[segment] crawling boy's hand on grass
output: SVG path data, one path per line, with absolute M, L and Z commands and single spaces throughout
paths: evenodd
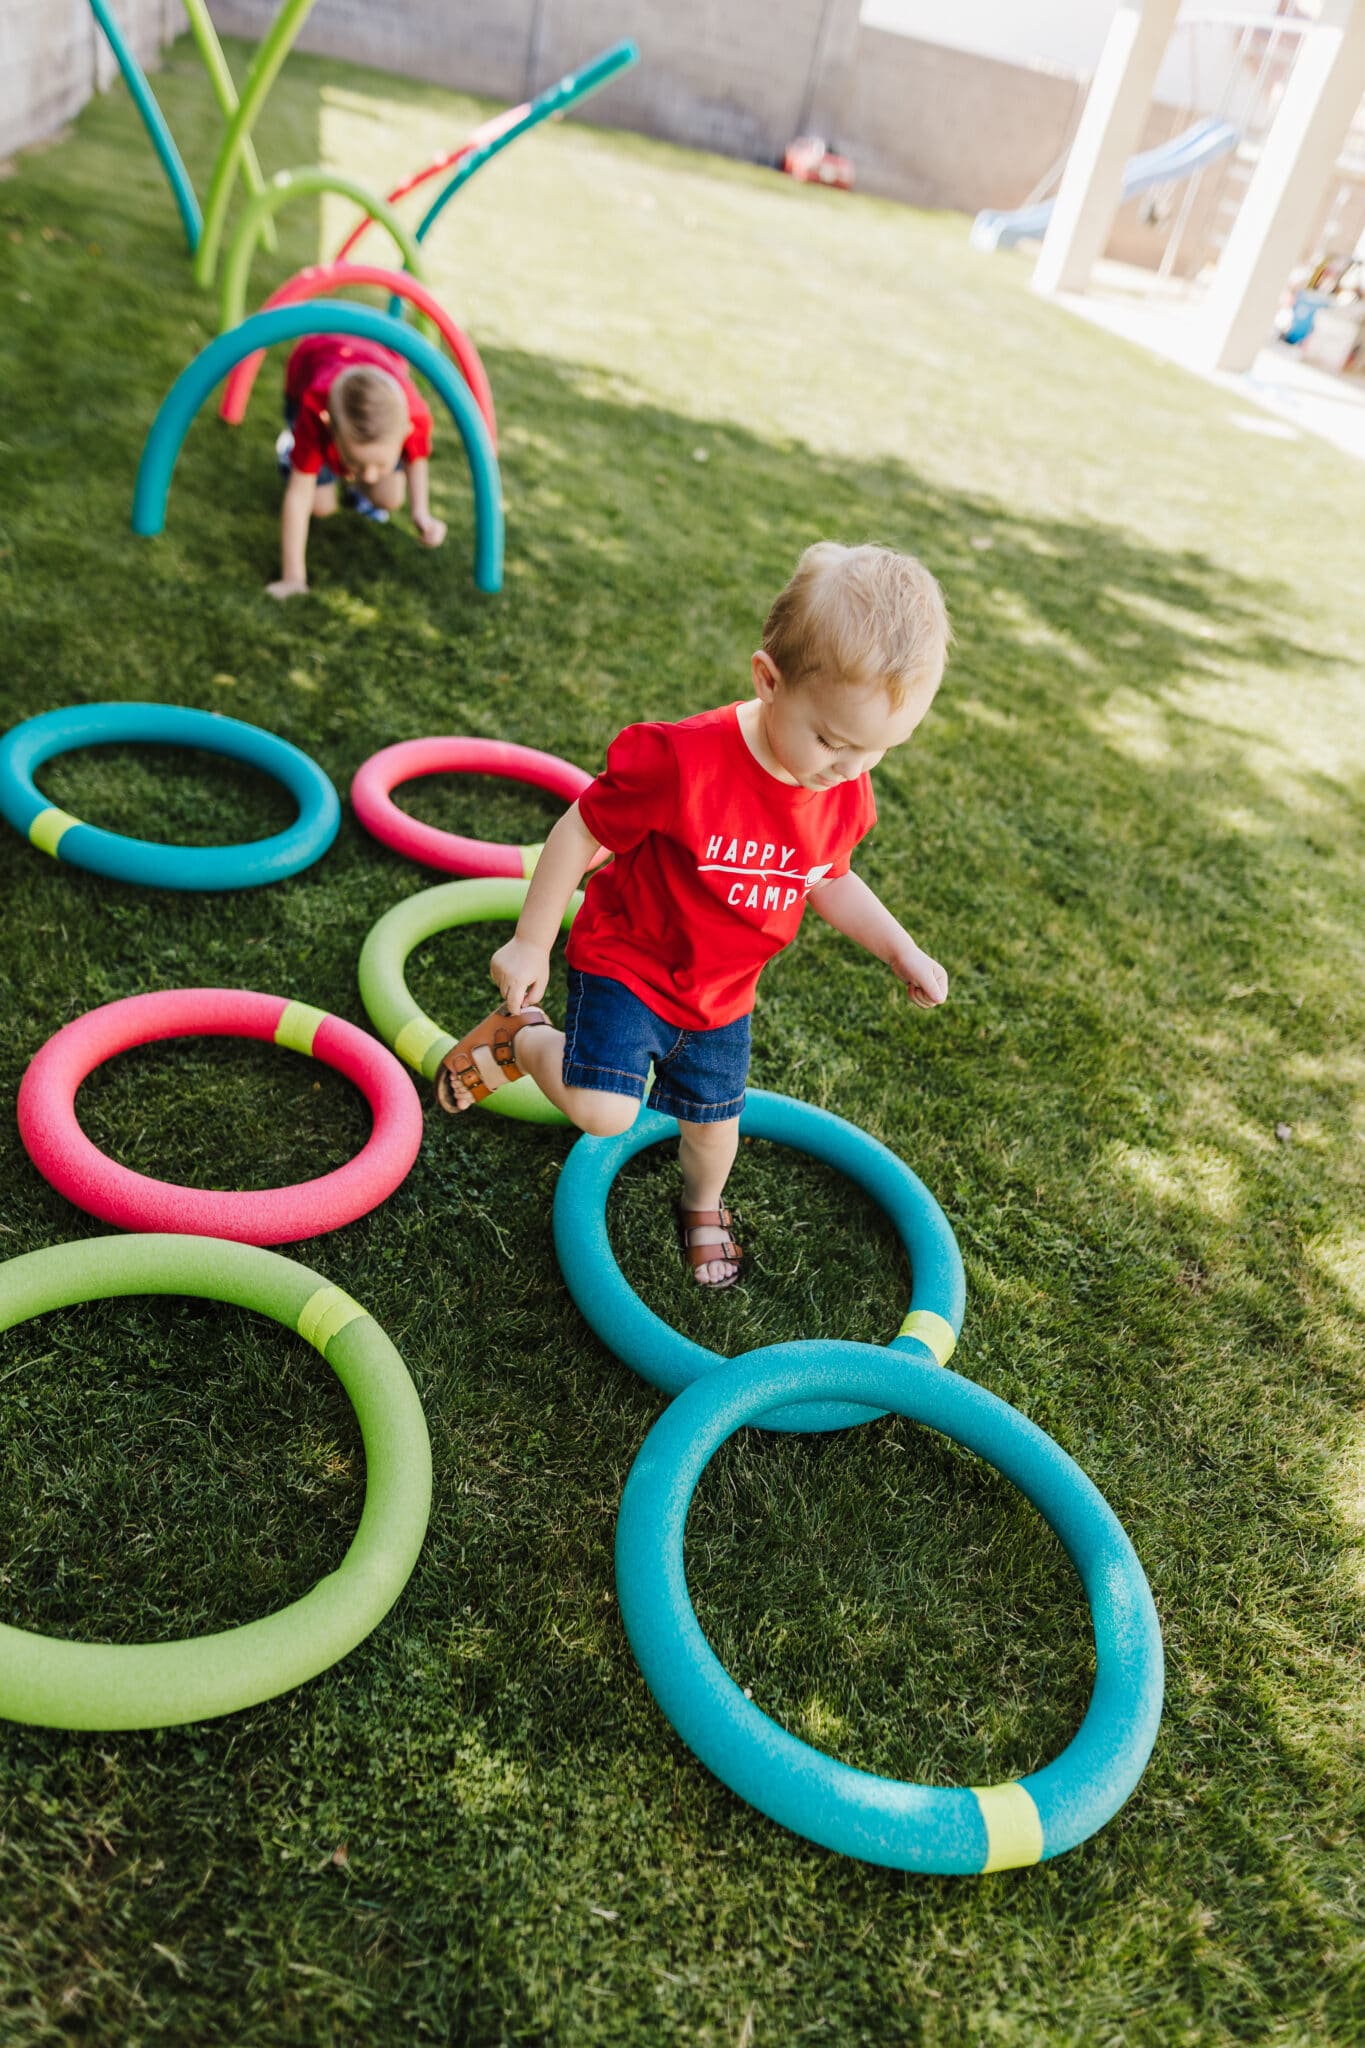
M 441 546 L 447 534 L 447 523 L 431 514 L 420 518 L 414 510 L 413 522 L 417 537 L 424 546 L 434 549 Z
M 278 600 L 283 600 L 296 595 L 306 594 L 309 586 L 305 580 L 289 577 L 283 577 L 266 585 L 267 594 Z

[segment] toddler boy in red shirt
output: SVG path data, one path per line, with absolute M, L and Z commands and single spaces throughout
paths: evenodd
M 596 1135 L 618 1135 L 634 1122 L 653 1062 L 652 1106 L 678 1119 L 683 1192 L 679 1210 L 686 1256 L 699 1283 L 727 1287 L 739 1276 L 741 1256 L 722 1197 L 738 1146 L 756 982 L 765 963 L 793 939 L 808 900 L 826 921 L 884 961 L 921 1007 L 944 1001 L 948 977 L 850 868 L 851 853 L 876 820 L 869 772 L 889 749 L 906 743 L 928 711 L 944 671 L 951 631 L 939 584 L 920 562 L 882 547 L 810 546 L 765 621 L 762 646 L 752 657 L 753 698 L 676 722 L 628 726 L 609 746 L 606 768 L 553 828 L 536 867 L 514 937 L 493 955 L 490 972 L 505 1001 L 447 1054 L 436 1088 L 443 1107 L 459 1112 L 525 1071 L 577 1126 Z M 548 983 L 551 948 L 570 896 L 603 847 L 615 857 L 590 878 L 567 944 L 570 990 L 563 1033 L 536 1006 Z
M 448 528 L 430 511 L 428 461 L 432 444 L 432 415 L 396 353 L 363 338 L 321 334 L 303 337 L 288 358 L 285 380 L 286 431 L 277 446 L 288 476 L 281 512 L 282 576 L 267 586 L 269 594 L 280 599 L 307 592 L 306 551 L 311 519 L 331 516 L 337 509 L 339 479 L 348 490 L 350 501 L 370 517 L 384 522 L 410 491 L 413 525 L 424 546 L 440 547 Z

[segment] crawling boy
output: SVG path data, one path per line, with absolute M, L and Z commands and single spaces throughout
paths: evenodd
M 307 591 L 306 555 L 311 519 L 328 517 L 337 510 L 339 480 L 349 505 L 371 519 L 385 521 L 410 492 L 413 527 L 424 546 L 440 547 L 447 526 L 430 511 L 428 462 L 432 443 L 432 415 L 396 353 L 365 339 L 323 334 L 304 337 L 290 354 L 285 375 L 285 431 L 276 445 L 281 467 L 287 477 L 281 513 L 281 576 L 266 588 L 280 600 Z
M 939 584 L 918 561 L 883 547 L 810 546 L 771 609 L 751 665 L 753 696 L 680 721 L 629 726 L 609 746 L 606 768 L 554 826 L 536 867 L 514 937 L 493 955 L 490 969 L 504 1003 L 447 1053 L 436 1087 L 443 1108 L 459 1113 L 524 1071 L 581 1130 L 613 1136 L 633 1124 L 653 1064 L 651 1106 L 679 1120 L 682 1188 L 679 1216 L 684 1253 L 699 1283 L 724 1288 L 739 1278 L 742 1257 L 722 1195 L 736 1155 L 750 1051 L 750 1014 L 762 966 L 794 938 L 806 905 L 885 964 L 922 1008 L 945 1000 L 948 977 L 850 867 L 852 851 L 876 821 L 870 772 L 889 750 L 907 743 L 929 710 L 943 674 L 951 632 Z M 548 982 L 551 948 L 570 896 L 602 847 L 615 858 L 591 877 L 568 939 L 569 992 L 564 1031 L 556 1030 L 538 1004 Z

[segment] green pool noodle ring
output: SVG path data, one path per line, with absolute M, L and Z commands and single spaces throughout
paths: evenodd
M 367 1312 L 318 1273 L 275 1252 L 232 1241 L 186 1235 L 120 1234 L 57 1245 L 0 1265 L 0 1331 L 46 1311 L 94 1300 L 141 1294 L 182 1295 L 228 1303 L 266 1314 L 313 1345 L 337 1374 L 357 1415 L 365 1451 L 366 1495 L 359 1527 L 342 1563 L 299 1601 L 239 1628 L 158 1644 L 98 1644 L 56 1639 L 0 1623 L 0 1716 L 17 1722 L 62 1729 L 111 1730 L 175 1726 L 242 1710 L 290 1690 L 330 1667 L 370 1633 L 394 1604 L 412 1572 L 427 1528 L 431 1489 L 430 1446 L 421 1404 L 401 1357 Z
M 408 989 L 405 974 L 407 959 L 419 944 L 445 931 L 470 924 L 517 919 L 524 904 L 529 883 L 515 878 L 464 879 L 420 891 L 400 901 L 373 925 L 362 947 L 358 968 L 360 993 L 370 1021 L 381 1038 L 422 1078 L 433 1080 L 445 1056 L 458 1040 L 422 1011 Z M 570 1127 L 568 1119 L 552 1105 L 529 1075 L 497 1088 L 478 1108 L 510 1119 Z M 576 891 L 566 908 L 561 929 L 567 929 L 584 898 Z

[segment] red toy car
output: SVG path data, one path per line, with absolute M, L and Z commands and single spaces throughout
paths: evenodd
M 784 172 L 802 182 L 818 183 L 844 190 L 852 190 L 855 182 L 854 164 L 850 158 L 831 151 L 823 138 L 807 136 L 798 138 L 788 145 L 782 164 Z

